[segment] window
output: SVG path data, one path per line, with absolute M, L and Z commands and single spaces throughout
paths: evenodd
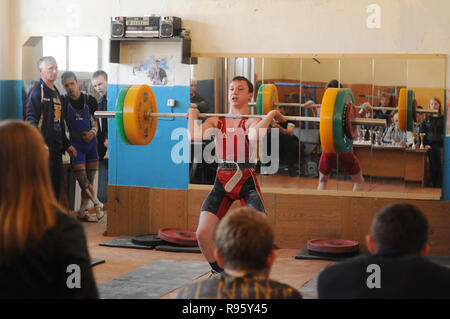
M 58 64 L 58 70 L 63 71 L 68 70 L 76 72 L 95 72 L 99 66 L 99 41 L 98 37 L 92 36 L 66 36 L 62 37 L 43 37 L 43 55 L 46 56 L 50 55 L 55 57 Z
M 66 37 L 43 37 L 43 56 L 52 56 L 56 59 L 58 66 L 58 70 L 67 70 L 67 65 L 66 42 Z

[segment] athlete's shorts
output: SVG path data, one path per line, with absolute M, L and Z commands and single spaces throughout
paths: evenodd
M 352 150 L 346 154 L 339 153 L 341 154 L 322 152 L 319 164 L 319 172 L 325 175 L 329 175 L 331 173 L 332 169 L 336 167 L 337 159 L 339 155 L 339 165 L 350 175 L 358 174 L 361 170 L 358 159 L 357 159 Z
M 71 143 L 75 148 L 77 152 L 77 156 L 75 158 L 71 158 L 71 165 L 80 164 L 85 164 L 89 162 L 93 162 L 98 161 L 97 144 L 97 139 L 94 137 L 88 144 L 81 139 L 71 139 Z
M 236 170 L 223 170 L 219 168 L 216 177 L 213 188 L 206 198 L 201 207 L 201 211 L 207 211 L 213 213 L 220 219 L 227 213 L 230 206 L 236 200 L 240 200 L 242 206 L 246 206 L 266 214 L 263 200 L 260 188 L 256 178 L 254 169 L 242 169 L 243 176 L 234 188 L 229 192 L 225 191 L 224 187 L 232 176 L 236 173 Z

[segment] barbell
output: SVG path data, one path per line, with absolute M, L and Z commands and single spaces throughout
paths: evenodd
M 98 111 L 93 115 L 97 118 L 115 118 L 118 135 L 123 143 L 127 145 L 146 145 L 151 142 L 156 132 L 158 117 L 186 117 L 186 113 L 158 113 L 156 99 L 152 89 L 147 85 L 124 86 L 119 93 L 116 106 L 116 111 Z M 328 88 L 325 93 L 322 104 L 321 117 L 284 116 L 286 120 L 294 121 L 319 122 L 322 147 L 325 152 L 338 153 L 347 153 L 351 150 L 356 132 L 356 125 L 365 125 L 386 126 L 386 120 L 380 119 L 356 118 L 357 113 L 354 104 L 354 98 L 350 89 L 342 88 Z M 265 118 L 264 114 L 251 115 L 217 114 L 213 113 L 200 113 L 199 118 L 217 117 L 236 118 Z
M 399 126 L 399 130 L 406 131 L 413 131 L 417 110 L 417 102 L 414 98 L 414 91 L 401 88 L 399 92 L 398 108 L 391 108 L 398 111 Z M 259 87 L 256 104 L 258 114 L 266 114 L 271 110 L 283 104 L 279 102 L 277 87 L 273 84 L 264 84 Z M 312 106 L 321 106 L 323 110 L 323 100 L 321 104 L 315 104 Z M 434 113 L 429 111 L 424 112 L 425 113 Z M 302 106 L 305 104 L 297 104 Z M 352 103 L 354 103 L 354 99 Z

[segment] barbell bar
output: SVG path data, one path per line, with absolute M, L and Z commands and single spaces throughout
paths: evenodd
M 135 85 L 122 88 L 117 99 L 116 111 L 96 111 L 94 115 L 97 118 L 115 118 L 118 134 L 124 144 L 139 145 L 146 145 L 150 143 L 155 134 L 159 117 L 186 117 L 186 113 L 158 113 L 156 99 L 152 89 L 147 85 Z M 305 122 L 319 122 L 320 126 L 322 146 L 325 152 L 340 153 L 348 153 L 351 149 L 357 125 L 386 126 L 386 121 L 382 119 L 357 118 L 353 95 L 349 89 L 328 89 L 325 93 L 320 117 L 284 116 L 286 120 Z M 208 113 L 200 113 L 199 118 L 219 117 L 232 118 L 265 118 L 262 114 L 241 115 Z
M 220 117 L 236 119 L 247 118 L 258 118 L 262 119 L 267 115 L 247 114 L 249 115 L 232 114 L 206 113 L 199 113 L 198 118 Z M 357 125 L 364 125 L 385 126 L 386 121 L 383 119 L 357 118 L 352 119 L 352 124 Z M 186 113 L 153 113 L 148 111 L 144 113 L 144 118 L 148 120 L 154 117 L 186 117 Z M 310 122 L 316 122 L 320 123 L 320 117 L 288 116 L 283 115 L 285 119 L 289 121 Z M 114 111 L 96 111 L 94 115 L 97 118 L 115 118 L 118 112 Z
M 295 107 L 305 107 L 306 103 L 301 104 L 303 103 L 285 102 L 277 102 L 279 103 L 274 103 L 274 105 L 280 107 L 280 106 Z M 417 108 L 416 113 L 423 113 L 432 114 L 440 112 L 438 110 L 426 109 L 418 109 Z M 374 110 L 380 110 L 395 111 L 399 109 L 395 107 L 377 107 L 372 106 L 370 107 Z M 321 107 L 321 104 L 308 104 L 308 106 L 313 107 Z M 258 102 L 251 102 L 247 104 L 250 106 L 256 106 Z M 355 105 L 356 108 L 360 109 L 364 108 L 364 105 Z

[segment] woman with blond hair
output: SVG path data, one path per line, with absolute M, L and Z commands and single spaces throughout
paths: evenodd
M 49 172 L 49 152 L 40 131 L 26 122 L 16 121 L 0 121 L 0 175 L 2 179 L 0 186 L 0 298 L 98 298 L 98 293 L 90 264 L 90 259 L 82 226 L 78 221 L 64 213 L 64 209 L 59 206 L 53 192 Z

